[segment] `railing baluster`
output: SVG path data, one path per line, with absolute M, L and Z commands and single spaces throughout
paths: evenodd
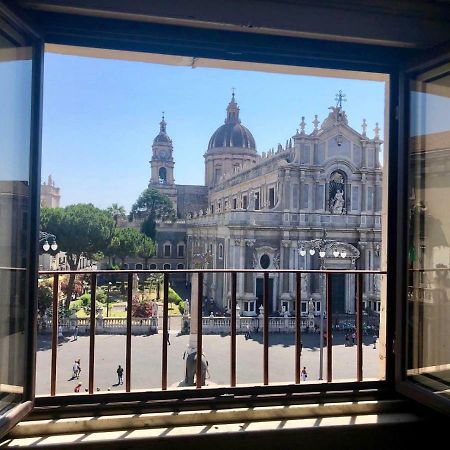
M 133 274 L 130 272 L 128 275 L 127 307 L 126 326 L 126 377 L 125 384 L 126 392 L 130 392 L 131 388 L 131 334 L 132 312 L 132 306 L 133 292 L 132 288 L 133 284 Z
M 264 312 L 263 323 L 263 381 L 264 385 L 269 385 L 269 354 L 268 350 L 269 340 L 269 273 L 264 271 L 263 297 L 263 308 Z
M 55 396 L 56 392 L 57 353 L 58 341 L 58 302 L 59 280 L 59 274 L 55 273 L 53 276 L 53 293 L 52 316 L 52 344 L 51 367 L 51 396 Z
M 356 298 L 356 314 L 357 346 L 357 381 L 362 381 L 363 377 L 363 346 L 362 348 L 363 340 L 363 335 L 362 308 L 363 278 L 363 274 L 356 274 L 356 289 L 357 293 Z
M 301 338 L 301 272 L 296 272 L 296 287 L 295 320 L 295 383 L 298 384 L 300 383 L 301 366 L 301 353 L 302 349 Z
M 326 288 L 327 326 L 327 340 L 326 338 L 327 346 L 327 382 L 332 382 L 332 320 L 332 279 L 330 273 L 326 273 Z
M 169 285 L 169 273 L 165 272 L 164 274 L 163 291 L 163 333 L 162 340 L 163 338 L 162 347 L 162 389 L 165 390 L 167 389 L 168 379 L 168 317 Z
M 236 313 L 236 299 L 237 277 L 237 273 L 232 271 L 231 276 L 231 349 L 230 372 L 230 381 L 231 387 L 236 387 L 236 319 L 237 321 Z
M 196 372 L 196 388 L 202 388 L 202 325 L 203 299 L 203 272 L 198 272 L 198 285 L 197 300 L 198 304 L 197 313 L 197 319 L 198 323 L 197 328 L 197 349 Z
M 91 291 L 90 314 L 90 335 L 89 358 L 89 387 L 88 385 L 89 394 L 93 394 L 94 388 L 94 375 L 95 353 L 95 340 L 96 318 L 96 295 L 97 277 L 96 273 L 91 273 Z

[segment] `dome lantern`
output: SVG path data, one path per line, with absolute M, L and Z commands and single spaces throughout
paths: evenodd
M 226 109 L 227 113 L 225 123 L 216 130 L 211 137 L 208 146 L 208 151 L 213 149 L 224 148 L 249 149 L 256 153 L 256 146 L 254 138 L 251 132 L 246 127 L 242 125 L 239 116 L 240 110 L 236 101 L 234 91 L 231 100 Z

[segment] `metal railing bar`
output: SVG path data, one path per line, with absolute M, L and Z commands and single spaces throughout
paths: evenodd
M 359 273 L 368 274 L 387 274 L 387 271 L 373 270 L 360 270 L 346 269 L 342 270 L 338 269 L 273 269 L 269 270 L 253 269 L 200 269 L 176 269 L 166 270 L 136 269 L 124 269 L 122 270 L 91 270 L 87 271 L 71 270 L 45 271 L 39 271 L 39 275 L 53 275 L 54 273 L 65 274 L 71 274 L 71 273 L 88 275 L 92 273 L 101 274 L 126 274 L 130 272 L 138 274 L 141 273 L 146 273 L 150 274 L 155 273 L 200 273 L 232 273 L 236 271 L 240 273 L 321 273 L 340 274 L 344 273 L 349 274 L 355 274 Z M 437 270 L 429 270 L 433 272 Z
M 162 389 L 165 390 L 167 389 L 168 379 L 168 341 L 169 337 L 168 332 L 168 314 L 169 292 L 169 273 L 164 273 L 163 288 L 163 320 L 162 353 Z
M 363 285 L 363 281 L 362 274 L 357 274 L 356 277 L 356 328 L 357 350 L 357 381 L 362 381 L 363 377 L 363 342 L 362 315 L 363 305 L 362 301 Z
M 196 376 L 196 388 L 200 389 L 202 386 L 202 356 L 203 352 L 202 345 L 202 321 L 203 299 L 203 272 L 198 272 L 198 281 L 197 304 L 197 343 Z
M 332 285 L 331 277 L 328 272 L 326 275 L 326 298 L 327 330 L 326 340 L 327 350 L 327 381 L 328 383 L 332 382 L 332 297 L 331 293 Z
M 53 276 L 53 293 L 52 316 L 52 343 L 51 366 L 51 388 L 50 390 L 51 396 L 55 396 L 56 390 L 57 359 L 58 335 L 58 302 L 59 280 L 59 274 L 55 273 Z
M 264 313 L 263 320 L 263 384 L 268 386 L 269 382 L 269 273 L 264 271 L 263 292 L 263 309 Z
M 130 392 L 131 388 L 131 340 L 132 310 L 132 306 L 133 292 L 132 288 L 133 284 L 133 273 L 129 273 L 128 276 L 127 301 L 126 329 L 126 375 L 125 384 L 126 392 Z
M 231 275 L 231 331 L 231 339 L 230 362 L 230 383 L 231 387 L 236 387 L 236 319 L 237 321 L 236 312 L 236 307 L 237 299 L 236 301 L 237 278 L 237 273 L 233 272 Z
M 298 384 L 300 383 L 301 366 L 301 354 L 302 350 L 301 337 L 301 273 L 296 273 L 296 289 L 295 312 L 295 383 Z
M 95 354 L 95 340 L 96 318 L 96 297 L 97 275 L 94 271 L 91 275 L 91 291 L 90 314 L 90 321 L 89 352 L 89 394 L 92 394 L 94 391 L 94 376 Z

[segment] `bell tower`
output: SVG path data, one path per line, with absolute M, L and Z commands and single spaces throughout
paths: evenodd
M 152 148 L 152 156 L 150 161 L 151 169 L 151 177 L 148 188 L 154 188 L 166 195 L 171 199 L 175 210 L 177 210 L 177 192 L 173 173 L 174 169 L 173 148 L 172 141 L 167 134 L 166 129 L 167 124 L 163 112 L 162 119 L 160 123 L 160 130 L 158 135 L 154 138 Z
M 151 176 L 150 185 L 173 185 L 174 183 L 173 168 L 174 170 L 173 148 L 172 141 L 166 133 L 166 128 L 167 124 L 163 113 L 162 119 L 160 123 L 160 131 L 153 141 L 152 150 L 152 157 L 150 162 L 151 166 Z

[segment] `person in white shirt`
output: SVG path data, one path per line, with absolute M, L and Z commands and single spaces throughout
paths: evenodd
M 307 379 L 307 374 L 306 367 L 303 367 L 302 371 L 301 372 L 301 381 L 306 381 Z

